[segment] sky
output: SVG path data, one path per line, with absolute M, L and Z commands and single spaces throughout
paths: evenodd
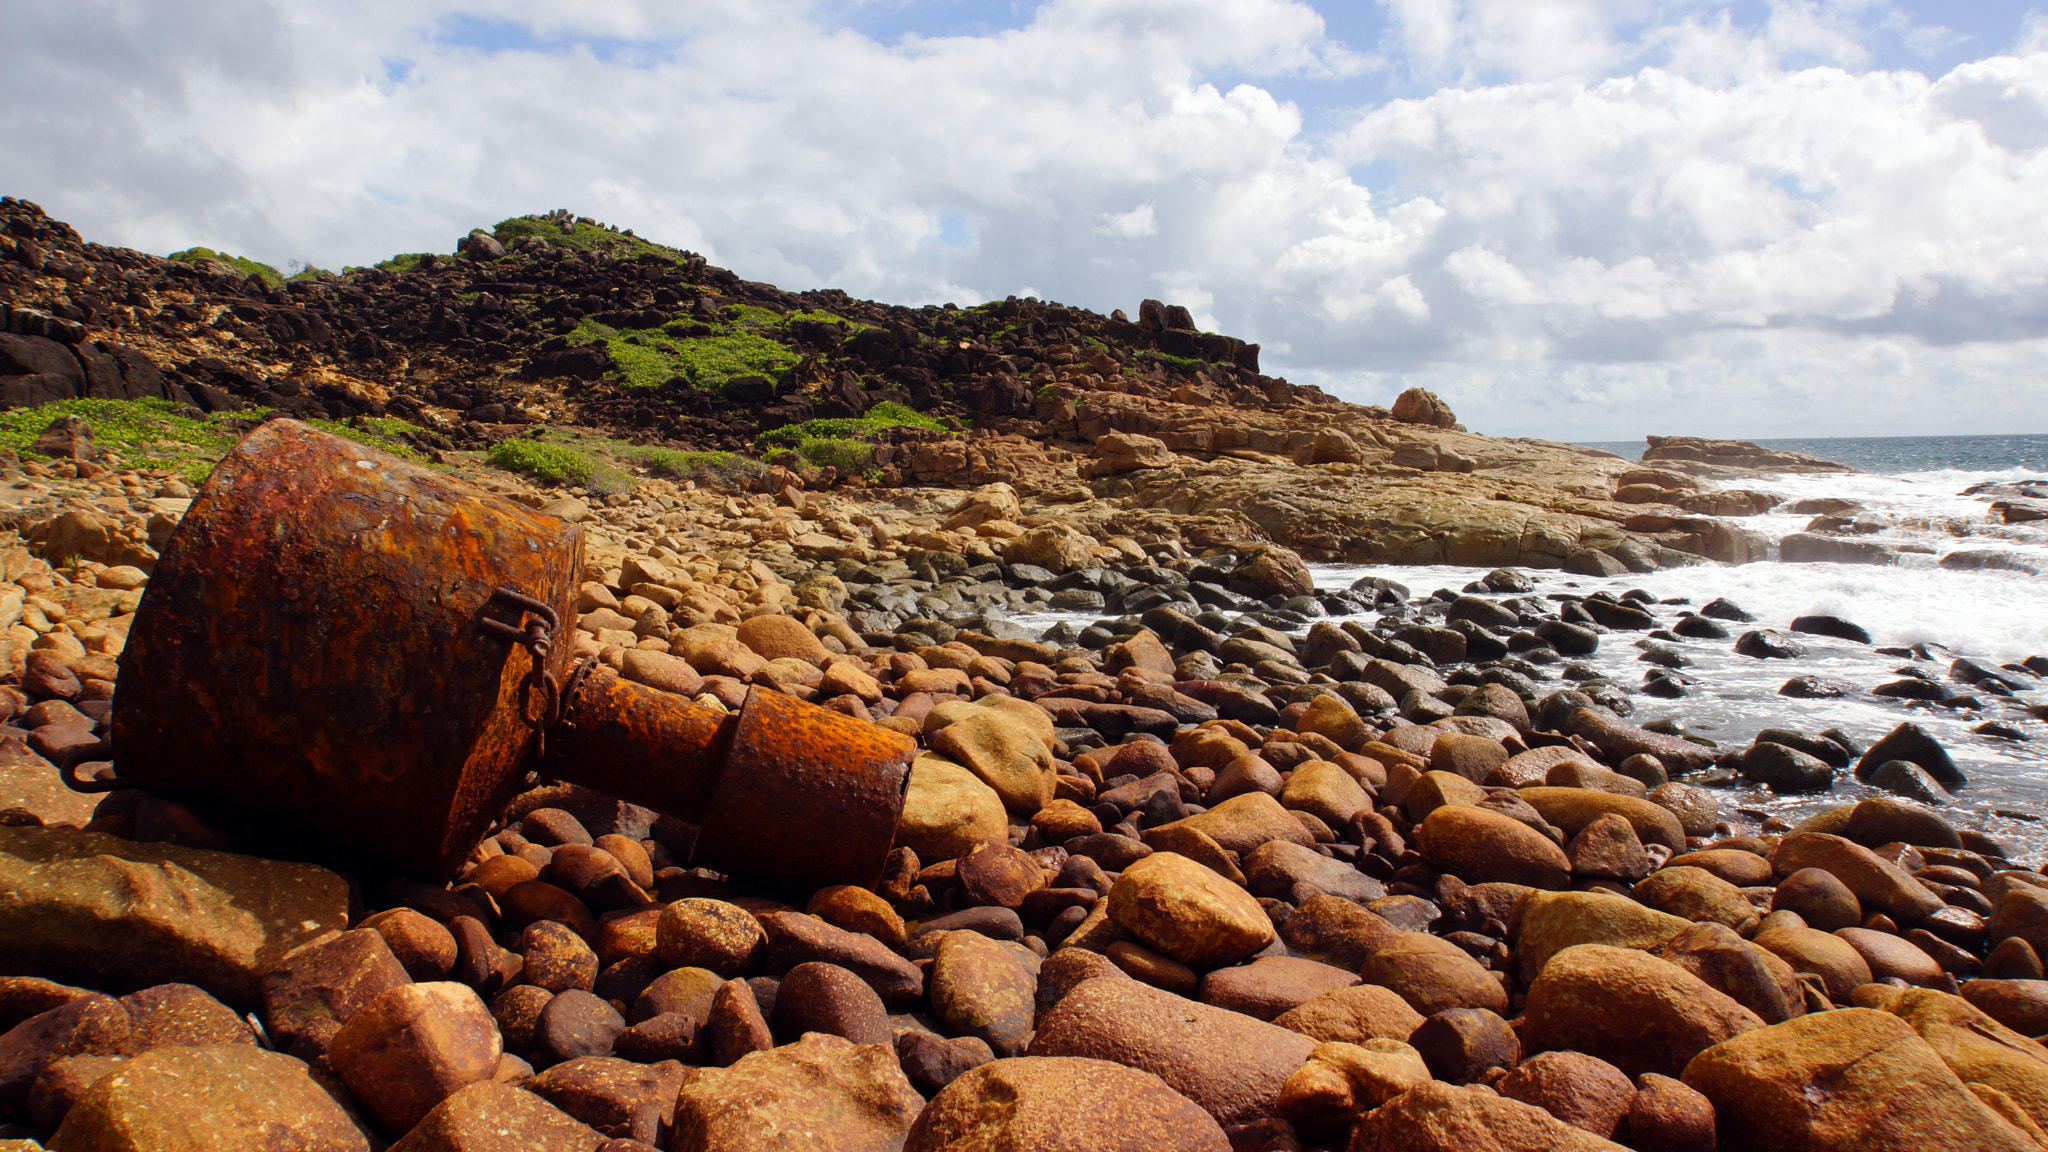
M 461 235 L 509 216 L 565 208 L 704 255 L 746 278 L 914 305 L 1030 296 L 1132 315 L 1146 296 L 1189 306 L 1201 326 L 1262 343 L 1264 369 L 1360 403 L 1386 403 L 1407 386 L 1437 391 L 1474 431 L 1591 442 L 1675 434 L 1764 437 L 2048 432 L 2048 16 L 2021 3 L 1860 0 L 1007 0 L 28 0 L 9 5 L 0 68 L 0 191 L 35 201 L 94 240 L 163 254 L 198 243 L 282 266 L 368 264 L 398 251 L 450 250 Z

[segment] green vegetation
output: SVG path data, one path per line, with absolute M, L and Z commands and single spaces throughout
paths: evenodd
M 163 468 L 173 470 L 196 482 L 203 479 L 239 437 L 239 430 L 228 422 L 246 414 L 219 414 L 197 419 L 181 414 L 178 406 L 164 400 L 137 400 L 73 399 L 0 413 L 0 447 L 16 451 L 25 459 L 42 459 L 31 446 L 50 424 L 63 416 L 79 416 L 91 427 L 96 446 L 114 451 L 124 466 L 142 469 Z
M 183 263 L 198 264 L 204 261 L 213 261 L 229 266 L 244 276 L 256 275 L 274 287 L 282 285 L 286 278 L 278 269 L 245 257 L 234 256 L 202 246 L 195 246 L 169 255 L 167 259 Z M 318 270 L 310 270 L 316 275 Z
M 653 388 L 679 376 L 701 389 L 716 391 L 735 378 L 754 374 L 774 379 L 795 366 L 802 357 L 786 346 L 757 332 L 746 321 L 718 327 L 719 335 L 696 337 L 678 335 L 690 322 L 674 322 L 665 329 L 619 330 L 586 318 L 567 338 L 572 345 L 602 345 L 618 367 L 617 383 L 627 388 Z
M 508 247 L 527 236 L 539 236 L 555 246 L 582 252 L 601 252 L 620 259 L 650 253 L 674 260 L 683 258 L 679 250 L 586 223 L 561 222 L 534 216 L 521 216 L 500 221 L 492 230 L 494 237 Z
M 588 455 L 565 446 L 526 439 L 505 440 L 492 446 L 484 457 L 491 464 L 509 471 L 522 472 L 548 483 L 560 485 L 583 485 L 597 472 L 597 465 Z
M 944 427 L 938 420 L 893 401 L 886 401 L 876 405 L 861 417 L 812 420 L 772 430 L 761 434 L 756 441 L 758 445 L 795 446 L 808 439 L 871 438 L 890 428 L 906 427 L 940 430 Z
M 833 313 L 819 310 L 801 310 L 791 312 L 779 319 L 785 327 L 804 321 L 835 324 L 843 326 L 848 336 L 874 326 L 845 318 Z
M 796 442 L 796 451 L 813 466 L 835 468 L 843 475 L 857 475 L 865 473 L 875 462 L 875 446 L 867 441 L 849 438 L 805 436 Z
M 1138 358 L 1155 360 L 1165 364 L 1177 367 L 1188 372 L 1194 372 L 1206 367 L 1205 362 L 1195 358 L 1178 356 L 1155 350 L 1147 350 L 1138 353 Z
M 639 458 L 654 475 L 680 480 L 689 480 L 721 487 L 737 487 L 768 469 L 761 461 L 729 452 L 698 452 L 669 449 L 642 449 Z

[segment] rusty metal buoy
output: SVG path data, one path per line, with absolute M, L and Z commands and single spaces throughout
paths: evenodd
M 562 621 L 571 621 L 584 558 L 581 528 L 293 420 L 275 419 L 249 434 L 213 472 L 164 550 L 141 603 L 120 665 L 113 733 L 118 778 L 162 795 L 298 836 L 344 856 L 436 878 L 452 875 L 532 768 L 701 825 L 692 863 L 783 887 L 875 883 L 894 836 L 915 744 L 903 735 L 757 687 L 737 712 L 722 713 L 572 660 Z

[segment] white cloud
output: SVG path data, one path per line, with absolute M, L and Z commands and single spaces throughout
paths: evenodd
M 982 35 L 869 40 L 804 0 L 569 3 L 565 0 L 229 0 L 209 5 L 80 0 L 15 12 L 0 50 L 0 126 L 10 143 L 5 191 L 41 200 L 91 237 L 161 251 L 196 243 L 330 266 L 451 244 L 473 225 L 564 206 L 706 254 L 750 278 L 917 302 L 1041 294 L 1107 311 L 1155 294 L 1190 307 L 1205 326 L 1264 342 L 1268 367 L 1382 403 L 1408 381 L 1438 388 L 1481 430 L 1574 437 L 1702 430 L 1757 435 L 1847 431 L 2048 427 L 2039 380 L 2048 344 L 2048 33 L 1937 77 L 1869 70 L 1874 35 L 1936 46 L 1946 30 L 1915 25 L 1881 0 L 1775 0 L 1763 20 L 1739 25 L 1718 0 L 1384 0 L 1390 34 L 1370 58 L 1337 45 L 1301 0 L 1047 0 L 1021 27 Z M 1429 82 L 1416 97 L 1309 115 L 1274 92 L 1352 94 L 1370 70 Z

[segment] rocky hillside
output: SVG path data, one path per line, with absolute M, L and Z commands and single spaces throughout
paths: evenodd
M 428 453 L 494 449 L 496 462 L 532 470 L 546 452 L 521 446 L 571 428 L 637 450 L 733 452 L 787 466 L 776 486 L 1014 485 L 1024 499 L 1099 537 L 1180 538 L 1201 545 L 1281 542 L 1314 559 L 1643 570 L 1706 559 L 1739 562 L 1763 555 L 1762 541 L 1721 518 L 1759 512 L 1767 498 L 1702 484 L 1750 469 L 1829 465 L 1726 442 L 1675 440 L 1653 449 L 1649 466 L 1574 446 L 1468 435 L 1437 397 L 1413 390 L 1388 409 L 1353 405 L 1261 372 L 1258 345 L 1196 329 L 1185 308 L 1145 300 L 1135 321 L 1035 299 L 910 308 L 857 300 L 837 290 L 790 293 L 567 212 L 513 219 L 461 239 L 456 255 L 406 254 L 370 268 L 282 276 L 263 265 L 196 248 L 167 259 L 89 243 L 29 202 L 0 198 L 0 401 L 14 409 L 77 398 L 157 400 L 215 420 L 280 414 L 337 421 Z M 647 469 L 644 451 L 623 467 Z

